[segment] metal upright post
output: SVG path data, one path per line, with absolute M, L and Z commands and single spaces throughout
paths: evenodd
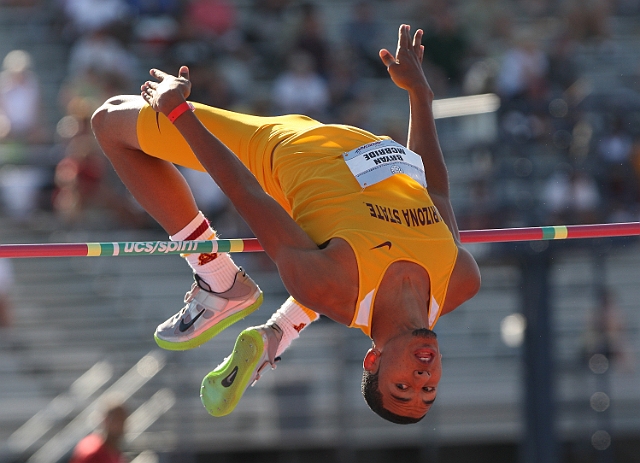
M 551 289 L 549 279 L 552 252 L 548 247 L 538 252 L 529 247 L 520 254 L 522 310 L 527 322 L 523 349 L 525 434 L 521 449 L 521 463 L 558 463 L 558 447 L 555 426 L 554 363 L 553 360 L 553 337 L 551 315 Z

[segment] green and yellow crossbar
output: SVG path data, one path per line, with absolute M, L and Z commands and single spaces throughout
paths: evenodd
M 223 239 L 207 241 L 159 241 L 125 242 L 67 243 L 13 244 L 0 244 L 0 258 L 80 257 L 103 256 L 133 256 L 166 255 L 189 253 L 205 253 L 226 252 L 235 253 L 264 251 L 257 238 L 241 238 L 239 239 Z M 460 231 L 461 243 L 487 243 L 529 241 L 598 238 L 633 236 L 640 236 L 640 222 L 623 223 L 553 226 L 494 229 Z

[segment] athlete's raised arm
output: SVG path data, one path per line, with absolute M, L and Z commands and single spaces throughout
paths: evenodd
M 387 50 L 380 50 L 380 57 L 386 66 L 394 83 L 408 92 L 410 105 L 410 115 L 408 141 L 408 148 L 420 155 L 424 165 L 429 194 L 449 228 L 459 248 L 457 260 L 451 278 L 445 304 L 442 314 L 450 312 L 475 295 L 480 287 L 480 274 L 478 266 L 472 255 L 461 246 L 458 227 L 450 199 L 449 180 L 443 154 L 438 139 L 432 108 L 434 96 L 422 68 L 424 48 L 421 44 L 423 31 L 418 29 L 412 38 L 409 25 L 400 25 L 398 43 L 395 57 Z
M 202 124 L 189 109 L 182 111 L 173 122 L 187 142 L 200 162 L 230 200 L 252 230 L 269 256 L 276 264 L 285 286 L 292 296 L 301 303 L 321 313 L 326 313 L 318 304 L 338 304 L 341 294 L 340 279 L 331 276 L 340 271 L 300 227 L 274 199 L 265 192 L 254 176 L 230 150 Z M 146 81 L 141 88 L 141 95 L 154 109 L 170 117 L 176 108 L 186 109 L 186 100 L 190 91 L 189 70 L 183 65 L 176 77 L 153 68 L 150 73 L 157 81 Z
M 409 26 L 402 24 L 399 29 L 398 45 L 395 56 L 386 49 L 380 50 L 380 58 L 387 67 L 391 78 L 396 85 L 408 92 L 410 107 L 409 129 L 407 147 L 421 156 L 424 165 L 429 193 L 455 238 L 459 243 L 459 234 L 457 225 L 449 199 L 449 178 L 442 151 L 439 142 L 432 110 L 434 95 L 422 68 L 422 63 L 424 48 L 421 44 L 423 31 L 419 28 L 412 38 Z

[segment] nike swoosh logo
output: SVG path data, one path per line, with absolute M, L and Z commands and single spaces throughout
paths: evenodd
M 370 249 L 372 250 L 384 247 L 385 246 L 387 246 L 389 250 L 391 249 L 392 245 L 393 244 L 389 241 L 386 241 Z
M 186 323 L 185 324 L 184 319 L 181 319 L 179 326 L 179 330 L 180 332 L 184 332 L 190 328 L 204 313 L 206 309 L 204 309 L 196 315 L 190 322 Z
M 238 366 L 235 366 L 231 373 L 220 381 L 222 386 L 227 388 L 231 386 L 235 380 L 238 372 Z

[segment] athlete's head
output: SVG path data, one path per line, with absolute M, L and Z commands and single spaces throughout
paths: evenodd
M 442 371 L 441 357 L 435 332 L 427 329 L 419 329 L 394 337 L 381 348 L 374 347 L 367 352 L 363 364 L 362 392 L 365 400 L 371 409 L 383 418 L 398 424 L 407 424 L 419 422 L 426 414 L 435 400 Z

